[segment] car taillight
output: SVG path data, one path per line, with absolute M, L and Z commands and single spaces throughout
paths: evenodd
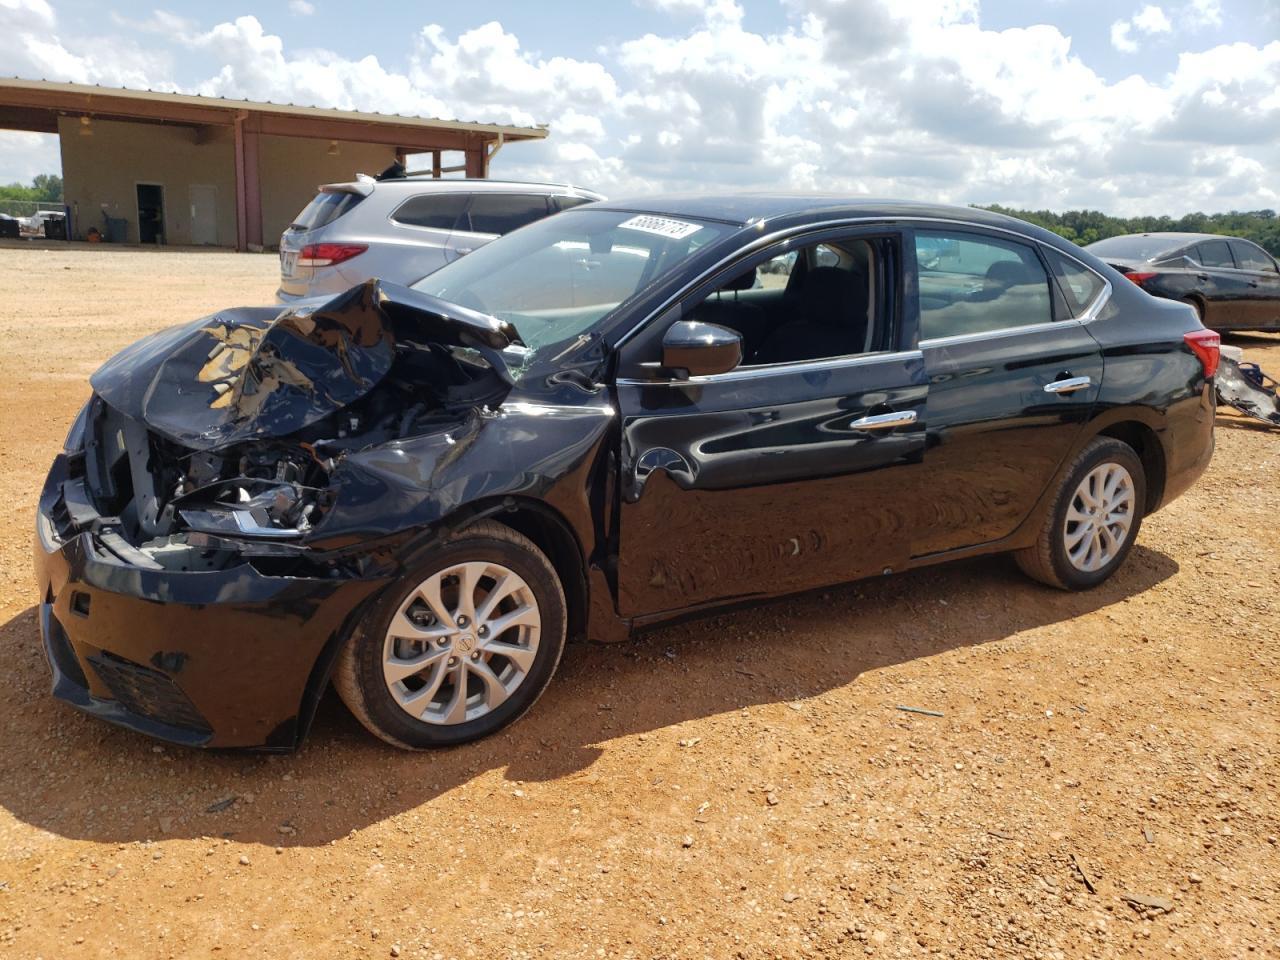
M 367 245 L 359 244 L 318 243 L 305 245 L 300 252 L 296 264 L 301 267 L 322 267 L 334 265 L 348 260 L 364 252 L 368 249 Z
M 1123 275 L 1137 285 L 1141 286 L 1147 281 L 1158 275 L 1153 272 L 1127 272 Z
M 1185 333 L 1184 339 L 1201 363 L 1206 378 L 1211 377 L 1216 373 L 1220 359 L 1220 337 L 1218 333 L 1205 329 Z

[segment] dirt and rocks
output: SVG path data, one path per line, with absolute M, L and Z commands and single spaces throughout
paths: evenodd
M 5 246 L 0 251 L 0 559 L 4 573 L 0 611 L 0 957 L 162 957 L 825 957 L 1226 958 L 1280 955 L 1280 434 L 1223 416 L 1212 469 L 1190 493 L 1148 521 L 1128 566 L 1098 591 L 1070 596 L 1027 582 L 1005 558 L 983 559 L 862 584 L 652 633 L 629 645 L 571 648 L 553 686 L 531 715 L 505 734 L 466 748 L 426 755 L 401 754 L 370 738 L 330 696 L 305 747 L 289 757 L 191 752 L 163 746 L 80 715 L 51 699 L 37 631 L 29 556 L 34 502 L 48 463 L 87 392 L 86 377 L 110 353 L 148 331 L 236 302 L 265 302 L 274 289 L 276 262 L 267 256 Z M 1233 337 L 1263 367 L 1280 368 L 1280 336 Z

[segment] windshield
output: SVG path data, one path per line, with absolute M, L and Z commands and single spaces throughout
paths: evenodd
M 1141 261 L 1152 260 L 1165 253 L 1173 250 L 1185 241 L 1175 238 L 1144 235 L 1134 235 L 1109 238 L 1096 242 L 1084 248 L 1097 257 L 1115 257 Z
M 531 353 L 543 353 L 571 341 L 590 330 L 622 302 L 678 266 L 693 252 L 734 229 L 731 225 L 696 220 L 583 207 L 546 218 L 485 245 L 412 285 L 414 289 L 513 323 Z

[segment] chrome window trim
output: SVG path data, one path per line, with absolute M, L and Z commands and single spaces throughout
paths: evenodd
M 920 341 L 920 348 L 932 348 L 972 342 L 1025 333 L 1045 332 L 1066 327 L 1082 327 L 1085 322 L 1078 317 L 1065 320 L 1044 322 L 1022 326 L 1001 328 L 996 330 L 982 331 L 931 338 Z
M 613 345 L 613 350 L 619 350 L 650 322 L 663 314 L 709 277 L 737 260 L 745 258 L 755 251 L 776 242 L 805 234 L 848 226 L 881 225 L 891 227 L 896 224 L 944 224 L 1002 233 L 1016 238 L 1036 248 L 1047 245 L 1041 240 L 1014 229 L 956 219 L 915 216 L 883 216 L 844 218 L 816 222 L 788 228 L 764 235 L 744 248 L 740 248 L 705 270 L 676 294 L 668 298 L 622 335 Z M 1111 296 L 1112 286 L 1109 280 L 1092 267 L 1073 255 L 1052 247 L 1055 251 L 1068 257 L 1100 278 L 1104 285 L 1098 296 L 1082 316 L 1070 319 L 1085 322 L 1096 318 Z M 1006 330 L 1028 329 L 1024 327 L 1013 327 Z M 1068 321 L 1052 321 L 1055 326 Z M 744 224 L 740 229 L 747 229 L 751 224 Z
M 751 380 L 781 374 L 817 372 L 867 365 L 876 362 L 924 359 L 920 349 L 905 351 L 879 352 L 805 361 L 793 361 L 767 365 L 739 367 L 724 373 L 678 379 L 617 378 L 615 383 L 636 386 L 687 386 Z

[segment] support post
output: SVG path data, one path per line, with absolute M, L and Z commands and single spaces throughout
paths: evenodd
M 487 161 L 485 145 L 482 141 L 473 146 L 469 146 L 465 151 L 465 175 L 469 178 L 485 178 L 487 174 Z
M 259 146 L 260 136 L 253 121 L 247 112 L 243 111 L 235 118 L 235 154 L 237 229 L 237 251 L 260 251 L 263 247 L 262 212 L 259 160 Z

